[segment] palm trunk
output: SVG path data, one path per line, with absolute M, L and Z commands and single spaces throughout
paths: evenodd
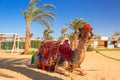
M 30 40 L 30 25 L 31 24 L 27 23 L 26 28 L 26 34 L 25 45 L 25 49 L 24 53 L 27 54 L 29 50 Z

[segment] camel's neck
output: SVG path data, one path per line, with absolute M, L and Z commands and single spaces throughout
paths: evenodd
M 87 43 L 84 39 L 80 39 L 78 43 L 77 50 L 77 54 L 81 54 L 80 51 L 85 50 L 86 51 L 88 45 L 88 41 Z
M 83 61 L 85 57 L 86 50 L 88 45 L 88 43 L 87 41 L 86 43 L 84 39 L 80 39 L 79 41 L 79 45 L 77 46 L 77 50 L 75 54 L 75 63 L 76 61 L 79 66 Z

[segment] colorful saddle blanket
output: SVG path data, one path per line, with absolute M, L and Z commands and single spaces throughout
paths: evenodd
M 48 41 L 46 42 L 42 42 L 42 43 L 39 50 L 38 57 L 39 55 L 39 60 L 43 63 L 44 63 L 45 66 L 48 66 L 53 65 L 54 66 L 57 61 L 58 56 L 59 56 L 66 60 L 71 61 L 72 61 L 72 60 L 74 56 L 74 51 L 70 48 L 69 44 L 65 42 L 62 44 L 61 45 L 59 41 Z

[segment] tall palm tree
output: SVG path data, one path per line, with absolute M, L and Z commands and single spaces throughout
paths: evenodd
M 54 13 L 46 11 L 43 11 L 43 9 L 50 8 L 56 8 L 51 4 L 45 4 L 38 7 L 35 5 L 40 1 L 38 0 L 30 0 L 30 2 L 29 2 L 27 10 L 21 10 L 22 13 L 25 19 L 26 23 L 26 33 L 25 48 L 25 53 L 26 55 L 29 50 L 29 48 L 30 40 L 29 42 L 30 38 L 30 26 L 32 22 L 36 21 L 45 26 L 49 27 L 51 25 L 49 25 L 53 20 L 54 22 Z
M 78 36 L 77 38 L 78 34 L 78 31 L 80 27 L 81 29 L 86 22 L 82 19 L 78 18 L 76 18 L 76 19 L 72 21 L 72 22 L 68 24 L 68 27 L 73 30 L 73 34 L 72 32 L 71 37 L 75 39 L 72 39 L 74 44 L 75 45 L 72 44 L 73 47 L 71 48 L 75 49 L 77 46 L 77 40 Z

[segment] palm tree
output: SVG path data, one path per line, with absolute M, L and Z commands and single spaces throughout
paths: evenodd
M 26 33 L 25 48 L 25 53 L 26 55 L 29 50 L 29 48 L 30 40 L 29 42 L 30 38 L 30 26 L 32 22 L 36 21 L 45 26 L 49 27 L 50 25 L 49 26 L 50 22 L 54 21 L 54 14 L 52 12 L 44 11 L 43 10 L 43 9 L 50 8 L 54 8 L 54 6 L 50 4 L 45 4 L 38 7 L 35 5 L 40 1 L 38 0 L 30 0 L 29 4 L 28 5 L 28 9 L 26 10 L 21 10 L 22 13 L 25 19 L 26 23 Z
M 9 36 L 5 34 L 0 34 L 0 51 L 1 49 L 1 41 L 7 38 Z
M 51 34 L 49 37 L 49 40 L 54 40 L 54 38 Z
M 74 38 L 72 43 L 75 43 L 74 44 L 74 47 L 73 44 L 72 45 L 73 47 L 71 48 L 75 49 L 77 46 L 77 40 L 78 36 L 77 38 L 78 34 L 78 31 L 80 27 L 81 29 L 86 22 L 82 19 L 76 18 L 76 19 L 72 21 L 72 22 L 68 24 L 68 27 L 74 31 L 72 35 L 71 33 L 72 38 Z
M 69 36 L 70 44 L 72 49 L 74 49 L 74 36 L 75 36 L 72 32 Z
M 50 38 L 50 35 L 49 34 L 54 32 L 50 29 L 46 29 L 42 32 L 44 33 L 44 38 L 45 40 Z
M 97 40 L 101 39 L 101 36 L 99 34 L 95 34 L 93 37 L 95 39 L 99 39 Z
M 67 30 L 66 26 L 65 28 L 64 26 L 61 31 L 61 38 L 63 38 L 63 36 Z
M 77 33 L 79 28 L 82 28 L 83 26 L 86 22 L 82 19 L 80 18 L 81 19 L 77 18 L 76 19 L 72 21 L 72 22 L 68 24 L 68 27 L 73 30 L 74 30 L 74 33 Z
M 119 39 L 120 35 L 120 32 L 119 31 L 115 31 L 113 35 L 114 38 L 115 36 L 115 39 Z

